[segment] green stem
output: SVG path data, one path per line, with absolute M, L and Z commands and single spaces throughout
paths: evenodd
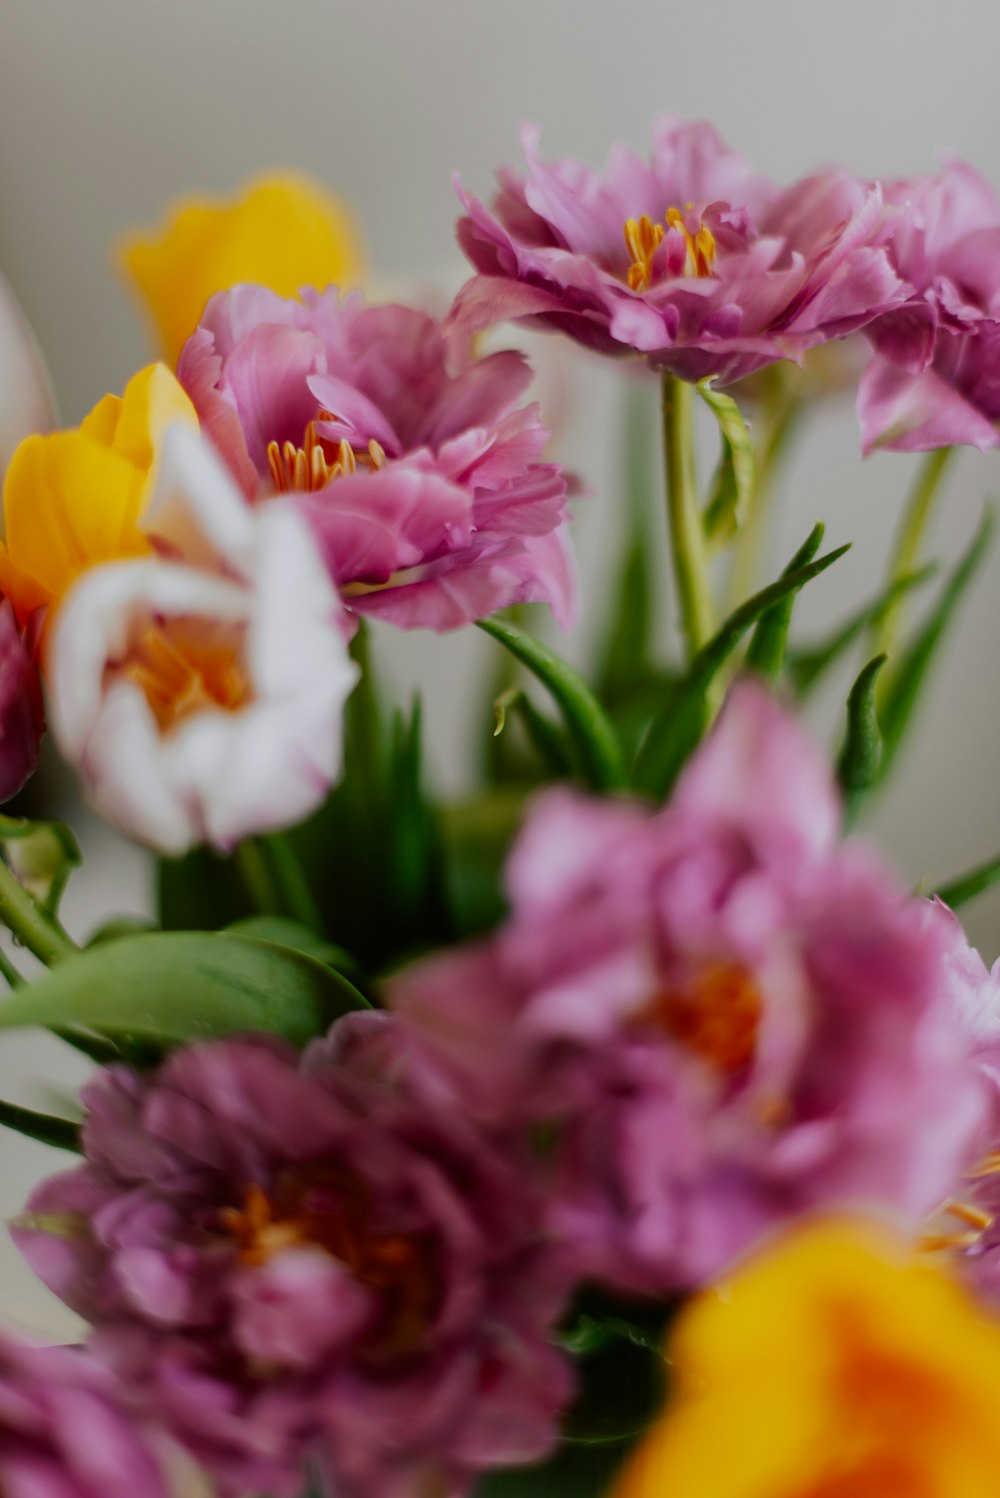
M 7 865 L 0 860 L 0 919 L 21 943 L 47 965 L 52 965 L 74 954 L 79 949 L 56 919 L 48 914 L 24 888 Z
M 757 588 L 760 559 L 771 513 L 777 478 L 791 444 L 791 439 L 798 427 L 803 408 L 801 393 L 794 388 L 777 401 L 769 416 L 764 440 L 758 455 L 757 478 L 745 527 L 738 540 L 729 581 L 730 612 L 746 600 Z
M 25 980 L 7 956 L 0 949 L 0 974 L 12 990 L 22 986 Z
M 681 629 L 686 642 L 688 659 L 692 659 L 713 633 L 713 611 L 708 579 L 708 558 L 696 485 L 693 419 L 694 386 L 665 372 L 662 387 L 663 434 L 669 532 L 678 592 Z
M 945 470 L 956 449 L 942 448 L 928 454 L 921 465 L 904 510 L 894 543 L 887 575 L 887 585 L 892 586 L 915 571 L 925 534 Z M 884 612 L 870 633 L 868 655 L 889 653 L 898 633 L 905 604 L 905 598 L 901 593 Z
M 301 924 L 317 932 L 323 932 L 323 918 L 312 892 L 297 853 L 288 835 L 277 833 L 266 837 L 265 844 L 272 872 L 286 913 Z
M 956 908 L 966 903 L 995 885 L 1000 879 L 1000 855 L 955 878 L 938 888 L 934 893 L 947 905 Z
M 268 914 L 281 914 L 281 907 L 269 864 L 258 841 L 249 837 L 238 845 L 235 855 L 235 860 L 247 893 L 259 913 Z

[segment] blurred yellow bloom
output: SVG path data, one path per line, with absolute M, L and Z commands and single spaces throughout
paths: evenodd
M 22 624 L 38 608 L 58 602 L 77 578 L 96 563 L 144 554 L 151 546 L 138 525 L 155 476 L 157 454 L 166 429 L 177 421 L 198 426 L 194 407 L 172 373 L 160 363 L 141 370 L 127 385 L 122 397 L 106 395 L 76 429 L 29 437 L 16 449 L 3 482 L 6 546 L 0 545 L 0 590 L 9 598 Z
M 961 1498 L 994 1498 L 1000 1489 L 1000 1328 L 939 1270 L 915 1258 L 888 1234 L 858 1223 L 825 1223 L 800 1229 L 737 1270 L 732 1277 L 694 1300 L 679 1321 L 669 1350 L 676 1386 L 666 1412 L 623 1471 L 612 1498 Z
M 159 234 L 138 235 L 122 244 L 119 258 L 152 315 L 166 360 L 174 365 L 184 343 L 195 329 L 210 295 L 242 282 L 254 282 L 289 297 L 305 286 L 355 285 L 363 261 L 358 228 L 347 207 L 321 186 L 303 175 L 283 174 L 259 178 L 248 185 L 241 196 L 225 202 L 194 198 L 176 208 Z

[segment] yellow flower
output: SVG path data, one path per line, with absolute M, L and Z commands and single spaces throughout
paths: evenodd
M 151 548 L 139 525 L 155 476 L 157 455 L 166 428 L 178 421 L 197 426 L 195 409 L 176 379 L 163 364 L 151 364 L 128 383 L 122 397 L 106 395 L 76 429 L 29 437 L 16 449 L 3 482 L 6 546 L 0 545 L 0 590 L 9 598 L 22 624 L 36 609 L 58 602 L 81 574 L 97 563 L 146 553 Z
M 239 197 L 225 202 L 194 198 L 176 207 L 159 233 L 135 236 L 121 245 L 120 260 L 152 315 L 166 359 L 173 365 L 211 295 L 241 282 L 254 282 L 289 297 L 305 286 L 352 285 L 358 280 L 362 262 L 359 233 L 352 215 L 340 201 L 306 176 L 280 174 L 251 181 Z
M 677 1326 L 669 1353 L 674 1370 L 675 1390 L 665 1413 L 626 1466 L 612 1498 L 873 1498 L 995 1498 L 1000 1488 L 1000 1328 L 942 1271 L 916 1259 L 887 1233 L 860 1223 L 820 1223 L 793 1232 L 690 1304 Z

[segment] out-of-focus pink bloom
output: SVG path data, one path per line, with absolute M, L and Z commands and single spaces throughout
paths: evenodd
M 8 601 L 0 598 L 0 804 L 18 792 L 37 766 L 44 723 L 41 691 L 38 673 Z
M 157 1450 L 125 1406 L 111 1374 L 80 1350 L 29 1345 L 0 1333 L 0 1489 L 7 1498 L 166 1498 L 168 1487 L 162 1463 L 164 1452 Z
M 906 303 L 881 317 L 866 330 L 877 352 L 859 384 L 858 409 L 865 452 L 881 447 L 910 452 L 964 443 L 983 449 L 1000 446 L 1000 202 L 990 185 L 967 163 L 949 157 L 940 176 L 921 176 L 896 183 L 887 189 L 887 200 L 899 212 L 889 253 L 899 274 L 913 289 Z
M 541 1171 L 554 1201 L 553 1221 L 578 1272 L 653 1293 L 704 1280 L 775 1224 L 806 1209 L 834 1206 L 896 1211 L 915 1225 L 951 1189 L 975 1151 L 986 1104 L 954 1011 L 947 943 L 864 847 L 838 842 L 840 807 L 825 759 L 783 707 L 754 683 L 736 686 L 717 726 L 684 774 L 671 803 L 660 813 L 554 793 L 539 803 L 513 852 L 507 875 L 513 915 L 496 936 L 471 948 L 429 959 L 396 978 L 390 997 L 451 1069 L 456 1097 Z
M 34 336 L 6 282 L 0 276 L 0 483 L 10 458 L 20 442 L 32 433 L 50 431 L 55 421 L 54 399 L 48 372 Z
M 301 300 L 286 300 L 260 287 L 243 286 L 214 297 L 179 360 L 178 373 L 208 432 L 250 499 L 293 491 L 311 523 L 328 567 L 350 610 L 386 618 L 401 627 L 453 628 L 520 601 L 548 601 L 562 623 L 573 615 L 573 584 L 564 533 L 566 482 L 559 466 L 540 461 L 547 435 L 535 406 L 518 407 L 531 375 L 524 357 L 513 350 L 471 359 L 467 340 L 445 337 L 440 324 L 422 312 L 394 304 L 365 307 L 360 297 L 303 291 Z
M 85 1165 L 38 1187 L 15 1237 L 41 1279 L 99 1328 L 93 1345 L 229 1492 L 299 1493 L 307 1453 L 327 1466 L 337 1494 L 394 1497 L 421 1491 L 464 1492 L 478 1470 L 541 1457 L 554 1439 L 555 1421 L 571 1393 L 567 1366 L 547 1335 L 564 1294 L 540 1231 L 539 1207 L 514 1165 L 420 1083 L 407 1061 L 407 1037 L 388 1016 L 367 1015 L 343 1021 L 302 1059 L 267 1039 L 234 1039 L 177 1052 L 157 1074 L 144 1078 L 120 1067 L 105 1073 L 86 1090 Z
M 539 156 L 537 130 L 525 127 L 521 138 L 529 169 L 525 178 L 503 169 L 493 212 L 459 186 L 468 215 L 459 222 L 459 241 L 479 274 L 460 291 L 452 316 L 454 326 L 475 331 L 503 318 L 523 320 L 564 332 L 598 353 L 644 356 L 652 365 L 693 381 L 712 376 L 725 385 L 779 358 L 800 358 L 808 348 L 862 327 L 906 295 L 884 249 L 889 229 L 880 191 L 841 171 L 823 172 L 779 192 L 705 123 L 687 124 L 665 117 L 655 127 L 649 161 L 622 147 L 612 153 L 603 174 L 567 158 L 548 165 Z
M 64 755 L 79 768 L 95 806 L 130 835 L 172 855 L 202 841 L 226 849 L 245 836 L 298 821 L 322 801 L 341 768 L 343 706 L 359 674 L 348 653 L 349 623 L 302 518 L 286 505 L 256 511 L 245 501 L 209 444 L 179 425 L 166 434 L 161 468 L 145 527 L 160 554 L 91 568 L 74 587 L 59 610 L 46 651 L 53 731 Z

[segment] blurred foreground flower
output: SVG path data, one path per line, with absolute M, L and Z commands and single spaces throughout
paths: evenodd
M 155 1446 L 126 1407 L 110 1373 L 77 1349 L 31 1346 L 0 1333 L 0 1489 L 7 1498 L 165 1498 L 172 1489 L 166 1475 L 167 1448 Z
M 516 1140 L 552 1195 L 552 1221 L 579 1273 L 628 1288 L 662 1292 L 709 1278 L 772 1226 L 816 1205 L 866 1205 L 903 1214 L 916 1227 L 950 1190 L 976 1152 L 986 1108 L 985 1092 L 956 1013 L 949 939 L 924 921 L 924 902 L 909 900 L 866 846 L 839 843 L 841 810 L 825 757 L 790 714 L 757 683 L 736 685 L 714 731 L 693 758 L 662 813 L 555 792 L 538 803 L 508 861 L 511 920 L 488 941 L 428 959 L 394 978 L 389 996 L 451 1065 L 460 1104 Z
M 731 1278 L 696 1298 L 682 1315 L 668 1348 L 675 1383 L 669 1408 L 626 1467 L 612 1498 L 660 1498 L 677 1493 L 719 1498 L 994 1498 L 1000 1466 L 1000 1327 L 941 1273 L 913 1260 L 903 1245 L 870 1225 L 832 1222 L 799 1229 L 735 1271 Z
M 966 443 L 985 450 L 1000 444 L 1000 199 L 973 166 L 958 159 L 948 159 L 940 176 L 921 176 L 890 185 L 886 197 L 900 212 L 889 251 L 894 265 L 913 290 L 905 304 L 875 321 L 868 330 L 877 352 L 858 385 L 858 408 L 865 451 L 879 447 L 916 452 Z
M 288 297 L 303 287 L 350 286 L 358 281 L 363 260 L 358 227 L 348 207 L 320 184 L 302 175 L 287 173 L 257 178 L 232 200 L 190 199 L 176 206 L 159 234 L 137 235 L 121 245 L 121 263 L 143 299 L 157 330 L 165 359 L 173 366 L 183 345 L 200 320 L 208 299 L 215 293 L 244 282 L 260 284 Z
M 30 433 L 50 430 L 55 418 L 53 393 L 47 371 L 36 341 L 12 293 L 6 283 L 0 277 L 0 481 L 17 445 Z
M 303 519 L 286 506 L 251 510 L 205 440 L 177 425 L 164 440 L 163 461 L 143 538 L 159 555 L 93 567 L 71 592 L 58 613 L 46 660 L 54 732 L 62 752 L 81 772 L 96 807 L 130 835 L 172 854 L 204 841 L 225 849 L 252 833 L 293 824 L 321 802 L 341 769 L 343 706 L 359 675 L 347 650 L 348 622 Z
M 459 224 L 459 241 L 479 274 L 460 291 L 453 316 L 458 326 L 476 330 L 502 319 L 524 319 L 568 334 L 599 353 L 643 355 L 654 366 L 692 382 L 710 376 L 728 384 L 777 359 L 798 358 L 810 347 L 854 331 L 905 299 L 905 290 L 884 249 L 890 230 L 879 187 L 869 188 L 844 171 L 827 171 L 778 191 L 708 125 L 665 118 L 657 124 L 648 162 L 626 147 L 613 151 L 603 174 L 567 158 L 548 166 L 538 154 L 538 131 L 526 127 L 521 136 L 529 171 L 523 179 L 505 168 L 493 212 L 460 187 L 458 192 L 469 214 Z
M 564 1293 L 553 1274 L 530 1188 L 466 1121 L 413 1083 L 403 1037 L 393 1020 L 371 1014 L 343 1020 L 303 1058 L 263 1037 L 203 1045 L 176 1053 L 158 1072 L 143 1078 L 119 1066 L 86 1089 L 85 1164 L 38 1187 L 15 1237 L 41 1278 L 100 1329 L 91 1345 L 231 1492 L 299 1493 L 304 1454 L 319 1456 L 336 1493 L 361 1498 L 464 1492 L 479 1469 L 539 1458 L 555 1439 L 555 1421 L 570 1394 L 569 1370 L 547 1335 Z
M 9 598 L 22 625 L 26 625 L 37 610 L 57 605 L 75 581 L 95 564 L 148 553 L 152 547 L 141 526 L 156 478 L 160 450 L 166 430 L 173 424 L 198 425 L 194 409 L 172 374 L 163 365 L 153 364 L 133 376 L 122 396 L 106 395 L 76 429 L 28 437 L 13 454 L 4 485 L 6 545 L 0 545 L 0 589 Z
M 359 296 L 303 292 L 302 301 L 285 300 L 262 288 L 246 286 L 212 299 L 178 363 L 178 375 L 209 434 L 250 499 L 291 492 L 312 526 L 325 561 L 349 609 L 405 626 L 449 630 L 521 601 L 549 601 L 558 620 L 569 623 L 575 597 L 564 533 L 566 482 L 560 466 L 539 461 L 548 435 L 535 406 L 517 407 L 532 375 L 524 356 L 510 350 L 474 359 L 464 338 L 447 338 L 434 318 L 398 304 L 364 306 Z
M 44 723 L 41 688 L 36 665 L 32 659 L 9 602 L 0 599 L 0 803 L 7 801 L 21 788 L 37 766 Z

